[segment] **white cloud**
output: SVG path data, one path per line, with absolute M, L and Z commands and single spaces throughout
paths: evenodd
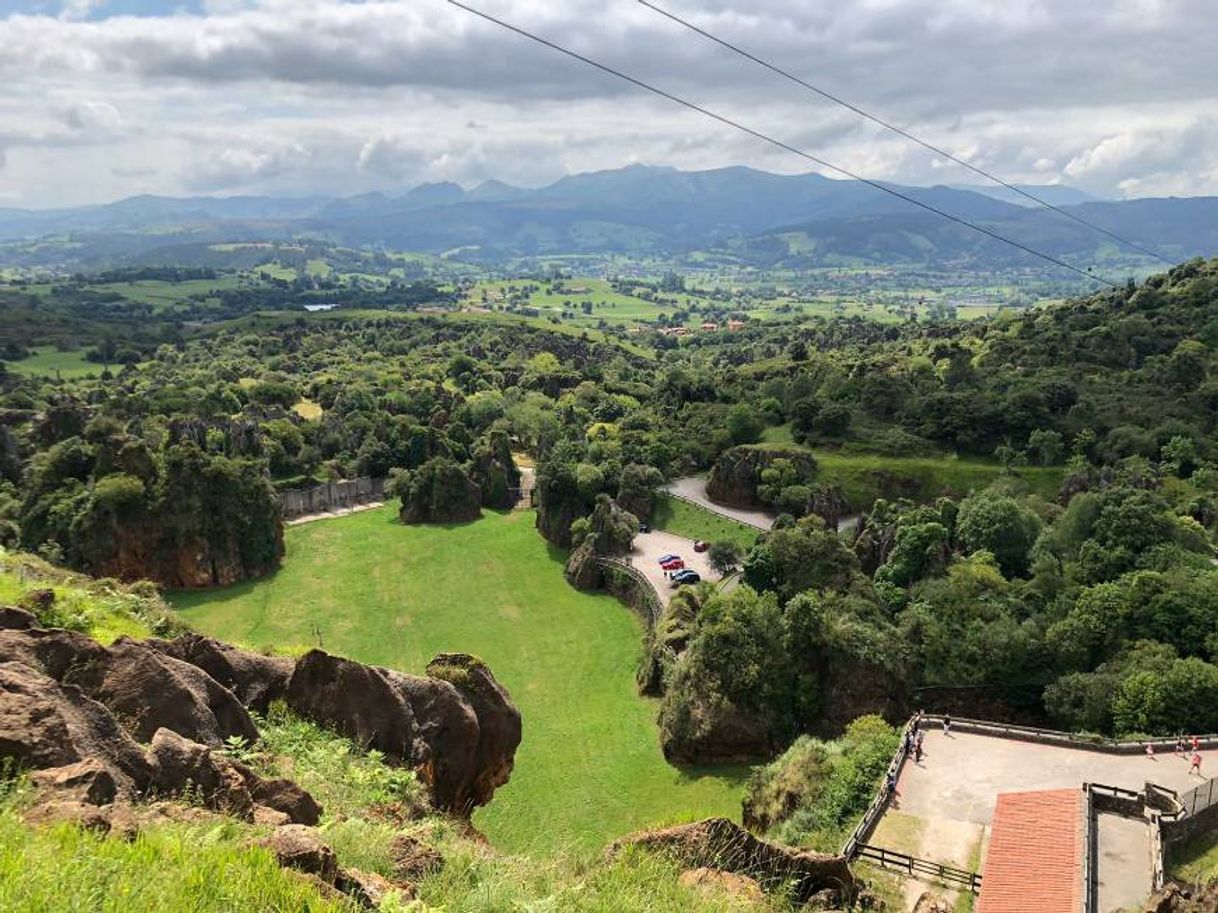
M 33 205 L 76 203 L 143 191 L 304 191 L 351 193 L 437 179 L 545 182 L 568 172 L 643 162 L 693 168 L 738 164 L 791 172 L 809 169 L 809 163 L 645 94 L 436 0 L 204 0 L 198 12 L 108 17 L 106 4 L 69 3 L 82 18 L 25 14 L 0 18 L 0 144 L 10 150 L 0 192 Z M 1098 193 L 1218 192 L 1213 113 L 1218 103 L 1210 49 L 1218 43 L 1218 18 L 1208 14 L 1212 0 L 1115 0 L 1103 5 L 977 3 L 973 0 L 750 0 L 664 0 L 677 12 L 1013 181 L 1074 182 Z M 972 183 L 977 177 L 855 119 L 627 0 L 478 0 L 487 10 L 871 177 L 910 182 Z

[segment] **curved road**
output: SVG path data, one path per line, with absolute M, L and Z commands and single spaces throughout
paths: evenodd
M 705 479 L 701 477 L 686 477 L 669 482 L 663 489 L 673 496 L 693 502 L 706 509 L 727 518 L 764 531 L 772 528 L 774 516 L 765 511 L 734 508 L 722 505 L 710 500 L 706 493 Z M 838 523 L 837 532 L 842 533 L 852 533 L 860 521 L 860 516 L 855 515 L 842 518 Z
M 727 518 L 761 530 L 769 530 L 773 523 L 774 517 L 765 511 L 733 508 L 715 503 L 707 497 L 705 479 L 698 477 L 687 477 L 675 480 L 664 487 L 666 491 L 673 495 L 693 502 L 711 511 Z

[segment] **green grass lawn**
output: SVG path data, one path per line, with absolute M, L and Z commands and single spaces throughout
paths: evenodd
M 438 651 L 463 651 L 480 655 L 509 690 L 523 713 L 524 735 L 511 781 L 473 821 L 499 848 L 540 854 L 563 848 L 589 850 L 637 827 L 720 814 L 738 818 L 744 768 L 687 771 L 668 766 L 660 753 L 654 703 L 637 697 L 633 673 L 642 647 L 638 618 L 611 596 L 581 593 L 569 587 L 562 576 L 563 553 L 547 545 L 533 529 L 534 513 L 487 514 L 477 523 L 439 527 L 406 527 L 397 523 L 394 509 L 390 507 L 288 528 L 284 568 L 270 577 L 221 590 L 177 594 L 171 599 L 193 626 L 212 635 L 259 648 L 311 644 L 315 625 L 328 651 L 417 674 Z
M 888 477 L 898 477 L 908 481 L 917 499 L 931 499 L 947 491 L 963 496 L 973 489 L 984 488 L 1003 474 L 1003 468 L 996 462 L 958 458 L 954 456 L 900 457 L 815 450 L 814 454 L 819 466 L 817 480 L 839 484 L 853 505 L 868 505 L 883 493 L 881 480 Z M 1032 491 L 1047 499 L 1055 499 L 1064 476 L 1062 467 L 1020 467 L 1016 475 Z
M 103 365 L 86 361 L 84 349 L 62 352 L 51 346 L 31 350 L 31 354 L 25 359 L 6 362 L 7 368 L 15 373 L 34 375 L 55 376 L 57 372 L 63 378 L 77 378 L 91 374 L 100 375 L 103 370 Z M 121 366 L 116 366 L 111 369 L 116 372 Z
M 692 539 L 700 539 L 710 542 L 722 540 L 732 540 L 745 549 L 751 547 L 760 531 L 752 527 L 722 516 L 697 505 L 657 493 L 650 522 L 654 528 Z

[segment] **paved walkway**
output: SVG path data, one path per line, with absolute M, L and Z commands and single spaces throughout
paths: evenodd
M 1097 913 L 1116 913 L 1128 909 L 1140 909 L 1149 894 L 1153 876 L 1150 852 L 1150 830 L 1146 822 L 1110 814 L 1099 814 L 1096 821 L 1098 855 L 1097 866 Z
M 285 526 L 294 526 L 318 520 L 336 518 L 384 506 L 385 501 L 374 501 L 343 508 L 338 508 L 313 514 L 308 514 L 285 520 Z
M 920 764 L 906 763 L 900 778 L 901 810 L 909 814 L 990 824 L 998 793 L 1082 787 L 1084 781 L 1139 790 L 1149 781 L 1184 793 L 1202 781 L 1189 774 L 1189 762 L 1173 753 L 1159 754 L 1153 762 L 1142 755 L 1118 755 L 1024 742 L 976 734 L 956 733 L 947 738 L 937 728 L 926 731 L 924 760 Z M 1203 769 L 1218 775 L 1218 750 L 1202 752 Z
M 695 553 L 693 540 L 658 530 L 636 536 L 630 562 L 645 575 L 657 592 L 662 604 L 666 608 L 674 591 L 658 563 L 659 557 L 669 554 L 676 554 L 683 558 L 687 567 L 699 573 L 704 580 L 717 581 L 721 578 L 710 566 L 706 553 Z
M 1082 783 L 1091 782 L 1140 791 L 1148 781 L 1185 793 L 1205 780 L 1189 774 L 1189 761 L 1171 752 L 1158 754 L 1153 761 L 1141 754 L 1120 755 L 958 732 L 949 737 L 933 726 L 925 731 L 925 755 L 921 763 L 905 762 L 898 786 L 899 798 L 881 820 L 870 842 L 925 859 L 976 870 L 975 860 L 965 861 L 965 847 L 979 845 L 991 827 L 999 794 L 1057 790 L 1081 790 Z M 1149 831 L 1143 823 L 1105 814 L 1097 818 L 1099 913 L 1110 913 L 1141 904 L 1151 891 Z M 1203 770 L 1218 775 L 1218 750 L 1202 751 Z M 921 889 L 907 890 L 907 898 L 916 896 Z

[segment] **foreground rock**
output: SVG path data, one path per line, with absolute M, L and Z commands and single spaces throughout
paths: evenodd
M 146 645 L 164 654 L 197 667 L 227 689 L 246 707 L 259 713 L 265 713 L 270 703 L 285 696 L 294 667 L 294 661 L 288 657 L 272 657 L 239 649 L 209 637 L 191 633 L 171 641 L 157 640 L 145 641 Z
M 417 768 L 437 807 L 465 815 L 489 801 L 495 789 L 507 781 L 521 737 L 520 713 L 483 663 L 463 654 L 442 654 L 428 667 L 430 678 L 411 676 L 313 650 L 299 660 L 288 686 L 287 701 L 295 711 L 351 737 L 360 744 L 383 752 L 391 762 Z
M 661 853 L 688 869 L 702 868 L 749 876 L 766 890 L 790 890 L 796 903 L 804 903 L 814 896 L 827 898 L 826 892 L 834 892 L 841 906 L 847 906 L 858 892 L 858 886 L 844 857 L 800 851 L 759 840 L 743 828 L 724 818 L 711 818 L 697 823 L 638 833 L 621 839 L 612 844 L 608 852 L 611 858 L 630 847 L 638 847 Z
M 259 735 L 247 711 L 234 694 L 201 669 L 129 638 L 121 638 L 108 648 L 79 633 L 57 629 L 0 630 L 0 662 L 19 663 L 36 670 L 62 684 L 79 688 L 81 692 L 108 709 L 134 738 L 147 743 L 158 729 L 167 728 L 193 740 L 217 746 L 233 735 L 254 742 Z
M 1172 883 L 1149 899 L 1143 909 L 1144 913 L 1218 913 L 1218 884 L 1212 885 L 1198 892 L 1192 892 Z
M 701 867 L 684 871 L 679 878 L 679 883 L 685 887 L 710 892 L 722 892 L 752 903 L 761 903 L 764 899 L 764 894 L 759 884 L 754 878 L 710 868 Z
M 105 768 L 119 789 L 126 791 L 144 790 L 151 782 L 151 767 L 140 746 L 128 735 L 105 707 L 87 696 L 77 686 L 61 684 L 38 669 L 21 663 L 0 662 L 0 757 L 11 758 L 21 766 L 34 769 L 59 768 L 93 758 Z
M 220 751 L 232 737 L 253 744 L 260 736 L 244 703 L 262 709 L 282 696 L 298 713 L 383 753 L 389 762 L 416 769 L 435 807 L 467 816 L 510 777 L 521 736 L 520 713 L 484 664 L 467 654 L 441 654 L 429 665 L 427 677 L 413 676 L 313 651 L 298 661 L 257 655 L 199 635 L 143 642 L 121 638 L 108 648 L 77 632 L 40 629 L 31 614 L 17 611 L 4 615 L 9 627 L 0 627 L 0 756 L 40 771 L 39 782 L 58 802 L 88 806 L 120 799 L 191 795 L 209 809 L 264 823 L 317 823 L 321 810 L 310 794 L 288 779 L 264 779 Z
M 393 883 L 379 875 L 352 868 L 341 868 L 334 852 L 313 828 L 293 824 L 278 827 L 266 838 L 257 844 L 273 853 L 280 866 L 297 871 L 313 879 L 321 890 L 332 889 L 345 895 L 363 907 L 377 908 L 393 894 L 402 900 L 411 900 L 414 895 L 413 886 Z

